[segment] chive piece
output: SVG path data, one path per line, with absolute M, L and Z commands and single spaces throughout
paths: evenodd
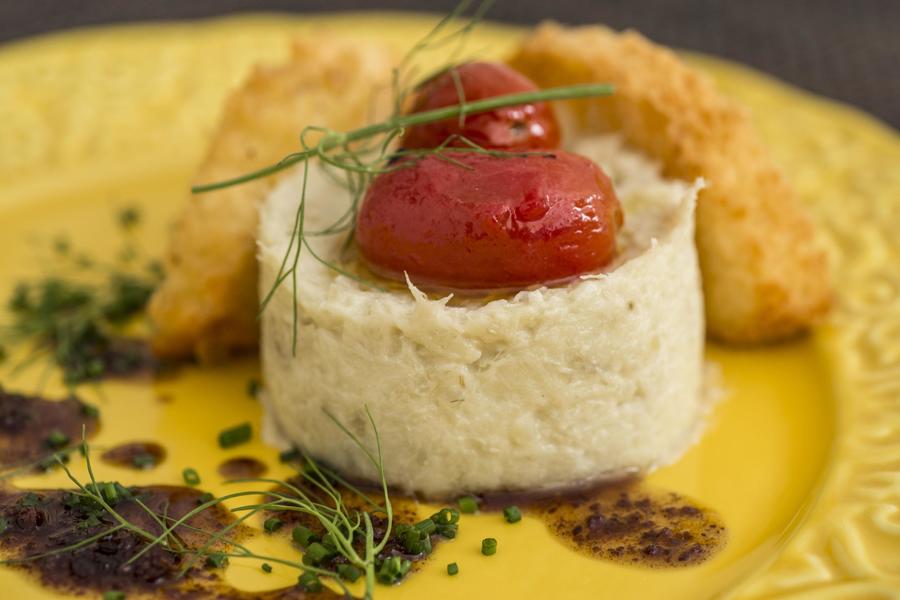
M 268 563 L 263 562 L 261 566 L 262 571 L 266 573 L 271 573 L 273 569 L 271 565 Z
M 292 462 L 296 460 L 299 460 L 302 456 L 301 452 L 296 448 L 292 448 L 290 449 L 279 453 L 279 462 L 284 463 Z
M 116 590 L 110 590 L 103 593 L 103 600 L 125 600 L 126 596 L 124 592 Z
M 229 448 L 248 442 L 252 436 L 252 429 L 250 423 L 244 423 L 219 432 L 218 440 L 219 446 L 224 449 Z
M 253 398 L 257 398 L 261 386 L 259 381 L 255 379 L 249 379 L 246 386 L 246 392 L 249 397 Z
M 311 544 L 318 541 L 318 537 L 307 527 L 301 525 L 299 526 L 295 526 L 292 531 L 292 540 L 302 548 L 306 548 Z
M 348 564 L 339 564 L 336 569 L 338 575 L 341 580 L 352 583 L 358 580 L 362 575 L 362 573 L 356 566 Z
M 9 524 L 7 519 L 2 517 L 0 517 L 0 535 L 2 535 L 7 529 Z
M 317 542 L 312 542 L 306 549 L 303 558 L 303 563 L 308 565 L 315 566 L 320 564 L 325 560 L 333 556 L 333 551 L 322 544 Z
M 281 529 L 284 524 L 283 520 L 276 517 L 272 517 L 265 520 L 264 525 L 264 530 L 269 533 L 272 533 Z
M 505 519 L 508 523 L 516 523 L 522 520 L 522 515 L 519 508 L 514 505 L 504 507 L 503 511 L 503 515 Z
M 70 441 L 68 436 L 64 433 L 57 429 L 54 429 L 46 439 L 45 442 L 47 446 L 53 449 L 59 449 L 67 445 Z
M 197 502 L 198 505 L 202 505 L 207 503 L 213 501 L 215 497 L 210 492 L 206 492 L 198 497 Z
M 458 503 L 460 512 L 468 514 L 472 514 L 477 512 L 478 508 L 478 502 L 476 498 L 472 496 L 465 496 L 458 499 Z
M 416 529 L 428 535 L 432 534 L 436 531 L 437 527 L 436 523 L 432 519 L 428 518 L 421 521 L 415 525 Z
M 436 532 L 439 535 L 447 539 L 453 539 L 456 537 L 458 530 L 458 524 L 448 524 L 446 525 L 439 525 Z
M 81 415 L 90 418 L 96 419 L 100 417 L 100 413 L 99 409 L 95 406 L 87 403 L 81 403 L 80 408 Z
M 194 486 L 198 485 L 202 482 L 198 473 L 195 469 L 188 467 L 183 470 L 182 473 L 183 480 L 187 486 Z
M 156 457 L 150 454 L 136 454 L 132 459 L 132 465 L 140 469 L 146 469 L 154 467 L 156 464 Z
M 228 557 L 224 553 L 220 552 L 215 552 L 207 556 L 206 561 L 207 566 L 215 568 L 222 568 L 228 564 Z
M 383 560 L 376 574 L 376 577 L 380 584 L 389 585 L 395 584 L 407 574 L 411 567 L 411 563 L 408 559 L 404 559 L 398 556 L 393 556 Z
M 486 556 L 490 556 L 496 554 L 497 550 L 497 540 L 493 538 L 486 538 L 482 540 L 482 546 L 481 550 L 482 554 Z
M 430 517 L 436 523 L 439 528 L 444 525 L 458 524 L 460 517 L 460 513 L 458 509 L 446 507 L 442 509 Z
M 453 562 L 455 563 L 449 563 L 447 566 L 447 571 L 448 575 L 453 576 L 458 574 L 459 570 L 457 563 Z
M 312 572 L 305 571 L 298 577 L 298 584 L 301 588 L 304 591 L 312 593 L 320 592 L 323 588 L 323 587 L 319 578 L 316 574 Z

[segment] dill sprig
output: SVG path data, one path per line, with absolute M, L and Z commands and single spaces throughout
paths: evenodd
M 332 414 L 325 412 L 335 424 L 364 454 L 378 474 L 380 498 L 376 501 L 306 454 L 304 467 L 298 470 L 306 485 L 296 485 L 288 481 L 261 478 L 234 480 L 230 484 L 270 484 L 274 489 L 249 489 L 203 499 L 197 506 L 178 518 L 152 509 L 142 501 L 137 492 L 118 483 L 99 481 L 95 474 L 84 429 L 80 446 L 89 480 L 86 484 L 73 474 L 61 453 L 54 454 L 55 458 L 75 487 L 67 496 L 66 505 L 79 508 L 85 528 L 108 524 L 99 531 L 69 545 L 38 554 L 0 561 L 0 564 L 19 564 L 83 548 L 121 530 L 127 531 L 143 541 L 143 546 L 123 564 L 133 564 L 156 547 L 183 556 L 185 560 L 180 572 L 180 577 L 199 564 L 222 565 L 226 558 L 254 559 L 263 563 L 283 565 L 314 576 L 330 578 L 349 595 L 344 580 L 353 580 L 355 571 L 338 566 L 347 563 L 363 574 L 365 586 L 364 598 L 372 599 L 376 583 L 394 583 L 408 571 L 409 564 L 398 567 L 392 557 L 382 555 L 392 535 L 400 529 L 394 527 L 394 512 L 385 476 L 380 435 L 369 408 L 364 409 L 374 436 L 375 448 L 371 449 Z M 307 546 L 303 561 L 276 556 L 267 556 L 254 552 L 233 537 L 236 530 L 254 516 L 266 512 L 298 513 L 314 518 L 325 532 L 328 553 L 343 559 L 332 569 L 312 559 L 315 553 Z M 251 497 L 264 499 L 232 508 L 231 512 L 241 515 L 222 528 L 210 530 L 197 527 L 190 522 L 200 514 L 227 501 Z M 426 535 L 436 532 L 448 538 L 455 536 L 458 513 L 455 518 L 445 509 L 433 517 L 436 521 Z M 135 502 L 158 529 L 154 532 L 126 517 L 117 508 L 122 501 Z M 203 545 L 188 545 L 178 531 L 188 531 L 205 537 Z M 360 499 L 366 509 L 352 508 L 343 490 Z M 383 530 L 376 531 L 375 520 L 384 524 Z M 403 526 L 406 534 L 416 526 Z
M 378 284 L 361 277 L 320 256 L 310 244 L 309 237 L 346 234 L 342 249 L 342 256 L 352 245 L 358 209 L 372 177 L 399 169 L 408 168 L 427 156 L 436 156 L 462 168 L 467 167 L 448 155 L 449 151 L 479 153 L 499 157 L 522 156 L 541 152 L 510 152 L 486 149 L 461 136 L 452 136 L 434 149 L 394 149 L 395 142 L 402 137 L 407 128 L 457 117 L 462 123 L 466 116 L 523 104 L 604 96 L 613 93 L 610 84 L 584 84 L 511 94 L 467 102 L 455 70 L 469 34 L 482 19 L 493 2 L 479 2 L 471 15 L 458 28 L 453 26 L 472 5 L 472 0 L 464 0 L 409 50 L 392 72 L 391 82 L 393 112 L 385 120 L 346 132 L 313 125 L 304 128 L 299 135 L 300 149 L 275 163 L 251 172 L 228 179 L 194 186 L 191 191 L 197 195 L 268 177 L 293 166 L 302 164 L 300 195 L 292 227 L 291 238 L 273 282 L 260 302 L 260 314 L 265 310 L 275 293 L 285 282 L 290 282 L 293 299 L 293 321 L 292 352 L 296 355 L 298 314 L 297 303 L 298 292 L 297 279 L 299 261 L 304 250 L 323 266 L 370 289 L 382 289 Z M 326 175 L 342 184 L 351 198 L 347 210 L 334 222 L 321 230 L 308 232 L 304 228 L 307 203 L 307 184 L 311 160 L 315 160 Z M 458 97 L 458 104 L 406 115 L 403 110 L 409 96 L 429 81 L 448 71 L 454 76 Z M 416 81 L 418 59 L 423 53 L 444 47 L 453 43 L 457 44 L 449 62 L 431 74 Z

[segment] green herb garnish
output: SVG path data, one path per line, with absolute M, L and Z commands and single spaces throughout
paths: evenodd
M 358 580 L 362 575 L 362 573 L 356 566 L 347 564 L 339 564 L 336 569 L 339 579 L 352 583 Z
M 310 571 L 306 571 L 298 577 L 298 586 L 304 591 L 314 593 L 322 591 L 323 587 L 321 581 L 316 573 Z
M 464 496 L 457 500 L 459 507 L 460 512 L 468 514 L 475 514 L 478 510 L 478 501 L 475 497 L 471 496 Z
M 58 430 L 53 430 L 45 440 L 45 444 L 50 448 L 55 450 L 63 448 L 69 443 L 70 439 L 66 434 Z
M 103 600 L 125 600 L 126 596 L 124 592 L 115 590 L 106 591 L 103 595 Z
M 458 563 L 452 562 L 454 563 L 449 563 L 447 566 L 447 571 L 448 575 L 453 576 L 458 574 L 459 572 L 459 568 L 457 564 Z
M 486 538 L 482 540 L 481 553 L 486 556 L 490 556 L 496 554 L 497 550 L 497 540 L 493 538 Z
M 522 515 L 519 508 L 514 505 L 504 507 L 503 511 L 503 515 L 505 519 L 508 523 L 516 523 L 522 520 Z
M 400 581 L 409 571 L 411 567 L 411 561 L 397 556 L 393 556 L 384 559 L 381 563 L 377 573 L 377 578 L 379 582 L 385 585 L 392 585 Z
M 241 424 L 219 432 L 218 440 L 219 446 L 224 449 L 230 448 L 248 442 L 252 436 L 252 428 L 249 422 Z
M 214 568 L 222 568 L 228 564 L 228 558 L 226 554 L 222 552 L 214 552 L 206 556 L 206 562 L 207 566 Z
M 201 482 L 200 476 L 196 470 L 192 468 L 186 468 L 182 470 L 182 475 L 184 483 L 189 486 L 198 486 Z
M 292 540 L 302 548 L 307 548 L 311 543 L 319 541 L 318 537 L 308 528 L 304 526 L 295 526 L 292 531 Z
M 261 568 L 261 570 L 267 574 L 272 572 L 273 570 L 272 566 L 268 563 L 262 563 Z
M 276 517 L 272 517 L 265 520 L 264 525 L 264 530 L 269 533 L 272 533 L 281 529 L 284 524 L 283 520 Z
M 258 394 L 260 390 L 260 384 L 258 380 L 254 379 L 250 379 L 247 383 L 246 390 L 247 395 L 253 398 L 257 398 Z

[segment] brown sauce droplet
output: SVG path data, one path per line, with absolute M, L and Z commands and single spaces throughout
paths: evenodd
M 268 469 L 266 465 L 257 459 L 250 457 L 234 457 L 220 464 L 217 470 L 221 476 L 231 479 L 257 478 L 266 473 Z
M 8 392 L 0 386 L 0 467 L 9 467 L 37 461 L 64 447 L 70 447 L 80 442 L 84 425 L 87 436 L 91 436 L 98 429 L 98 418 L 94 409 L 74 396 L 58 401 Z M 51 443 L 55 432 L 65 437 L 56 436 L 58 444 Z
M 516 504 L 545 521 L 551 531 L 576 550 L 590 556 L 619 563 L 652 567 L 679 567 L 701 563 L 717 553 L 726 543 L 726 529 L 718 514 L 681 495 L 652 487 L 640 480 L 629 480 L 606 483 L 582 489 L 542 494 L 498 494 L 484 497 L 482 507 L 488 510 Z
M 154 468 L 166 458 L 166 451 L 162 446 L 153 442 L 131 442 L 116 446 L 104 452 L 100 457 L 106 462 L 117 466 L 142 470 Z

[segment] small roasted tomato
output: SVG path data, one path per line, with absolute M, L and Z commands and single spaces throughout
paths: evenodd
M 508 151 L 524 151 L 546 148 L 555 148 L 559 145 L 560 135 L 559 126 L 551 105 L 544 103 L 534 103 L 503 108 L 483 113 L 466 115 L 461 124 L 458 117 L 408 128 L 401 144 L 407 148 L 433 148 L 439 146 L 454 134 L 462 136 L 482 147 Z M 474 62 L 454 67 L 466 101 L 470 102 L 508 94 L 536 91 L 539 89 L 531 80 L 507 66 L 498 63 Z M 447 71 L 425 84 L 418 93 L 411 112 L 416 113 L 458 104 L 460 100 L 457 84 L 451 72 Z M 462 142 L 458 140 L 449 144 L 462 147 Z
M 615 256 L 617 232 L 624 222 L 621 208 L 607 176 L 597 165 L 585 157 L 558 150 L 550 153 L 500 157 L 470 152 L 446 152 L 441 156 L 431 155 L 376 178 L 369 187 L 359 212 L 355 238 L 362 257 L 374 272 L 388 278 L 402 280 L 405 271 L 416 285 L 432 289 L 469 290 L 508 290 L 536 284 L 560 282 L 602 268 Z

